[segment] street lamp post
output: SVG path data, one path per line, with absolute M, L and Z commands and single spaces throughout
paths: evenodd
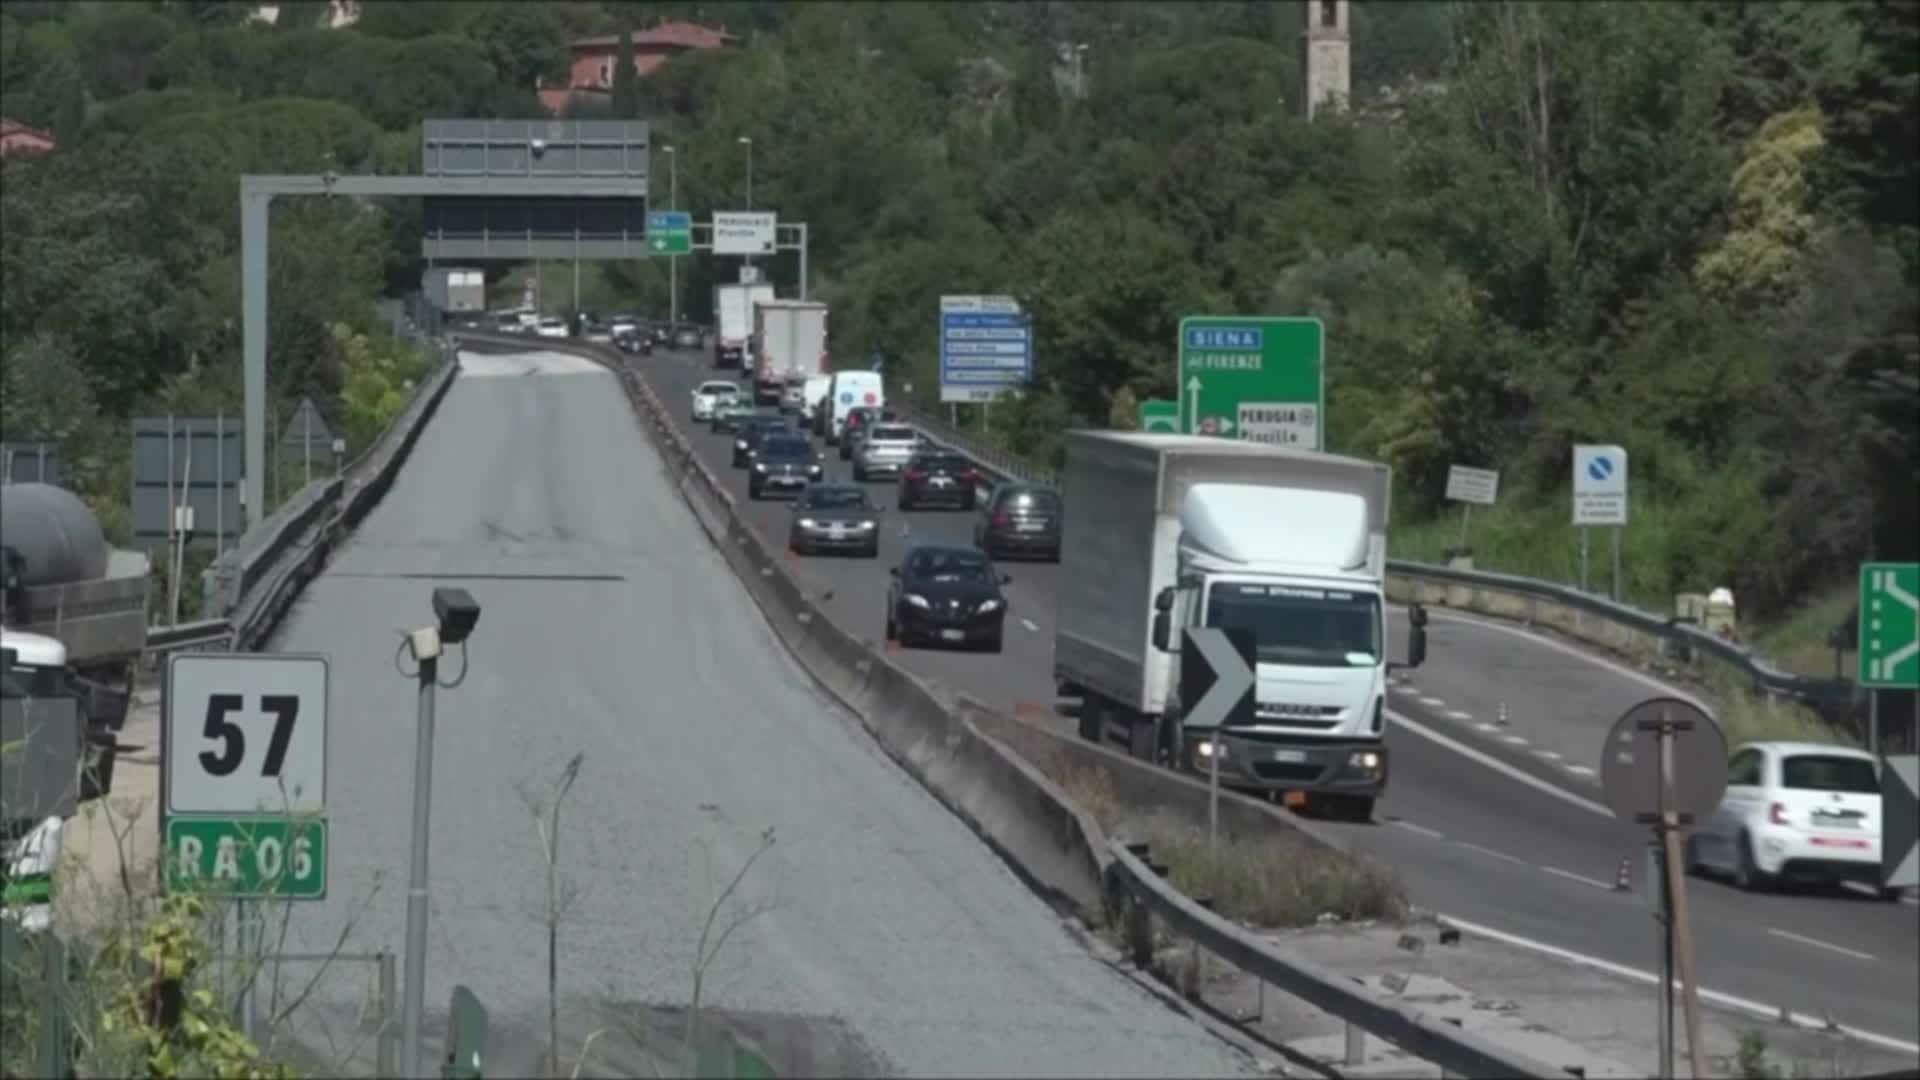
M 678 256 L 668 256 L 670 275 L 670 311 L 669 324 L 675 327 L 678 323 L 678 297 L 677 276 Z M 669 144 L 662 147 L 662 151 L 668 156 L 670 185 L 669 196 L 669 209 L 677 210 L 677 155 L 674 146 Z
M 749 136 L 738 136 L 737 143 L 745 149 L 746 183 L 746 209 L 750 212 L 753 208 L 753 141 Z M 744 259 L 744 264 L 748 266 L 754 265 L 752 255 L 747 255 Z

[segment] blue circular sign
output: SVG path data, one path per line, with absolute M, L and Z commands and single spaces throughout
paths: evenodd
M 851 391 L 843 391 L 839 397 L 840 404 L 852 404 L 854 397 Z
M 1611 475 L 1613 468 L 1610 459 L 1604 456 L 1596 456 L 1589 460 L 1587 468 L 1588 475 L 1595 481 L 1604 481 Z

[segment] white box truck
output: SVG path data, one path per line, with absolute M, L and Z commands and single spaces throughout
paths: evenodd
M 1238 440 L 1126 432 L 1076 431 L 1068 433 L 1062 487 L 1070 512 L 1063 523 L 1054 660 L 1055 678 L 1063 694 L 1082 696 L 1079 733 L 1093 742 L 1117 741 L 1136 757 L 1205 774 L 1215 753 L 1222 784 L 1280 794 L 1339 816 L 1365 819 L 1386 783 L 1385 700 L 1388 674 L 1384 577 L 1392 470 L 1380 463 Z M 1185 721 L 1179 679 L 1184 630 L 1201 627 L 1251 630 L 1256 640 L 1254 723 L 1215 731 Z M 1412 611 L 1406 666 L 1418 666 L 1425 654 L 1425 611 Z
M 789 398 L 789 388 L 793 389 L 792 400 L 797 402 L 807 379 L 826 370 L 828 361 L 828 306 L 822 303 L 793 300 L 770 300 L 757 303 L 754 309 L 752 352 L 754 356 L 754 398 L 756 404 L 784 406 Z
M 721 368 L 740 368 L 748 355 L 754 324 L 754 309 L 757 304 L 775 300 L 775 290 L 771 284 L 759 283 L 749 284 L 727 283 L 716 285 L 714 291 L 715 333 L 715 366 Z

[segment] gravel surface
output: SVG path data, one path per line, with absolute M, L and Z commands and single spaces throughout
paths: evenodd
M 457 380 L 393 489 L 300 603 L 277 647 L 332 657 L 331 877 L 329 899 L 297 908 L 287 949 L 328 950 L 345 928 L 350 951 L 403 946 L 415 698 L 413 684 L 393 667 L 401 629 L 426 621 L 433 584 L 463 584 L 484 605 L 464 683 L 438 695 L 428 1000 L 434 1030 L 455 983 L 470 985 L 503 1027 L 544 1025 L 546 870 L 532 809 L 575 753 L 585 760 L 565 807 L 558 854 L 565 905 L 559 944 L 562 994 L 665 1003 L 688 1000 L 696 942 L 714 896 L 773 829 L 777 840 L 756 862 L 719 926 L 749 914 L 705 974 L 706 1000 L 727 1009 L 839 1019 L 898 1075 L 1141 1076 L 1253 1075 L 1251 1062 L 1104 966 L 971 833 L 873 748 L 854 719 L 823 700 L 778 644 L 665 480 L 613 376 L 576 359 L 535 354 L 476 362 Z M 316 1008 L 344 1010 L 350 979 L 331 979 Z

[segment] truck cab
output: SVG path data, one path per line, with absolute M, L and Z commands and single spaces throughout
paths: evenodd
M 0 760 L 0 915 L 27 931 L 43 931 L 51 927 L 54 874 L 61 854 L 64 821 L 76 811 L 75 782 L 85 756 L 85 731 L 72 690 L 66 647 L 54 638 L 0 628 L 0 743 L 8 747 L 6 758 Z

